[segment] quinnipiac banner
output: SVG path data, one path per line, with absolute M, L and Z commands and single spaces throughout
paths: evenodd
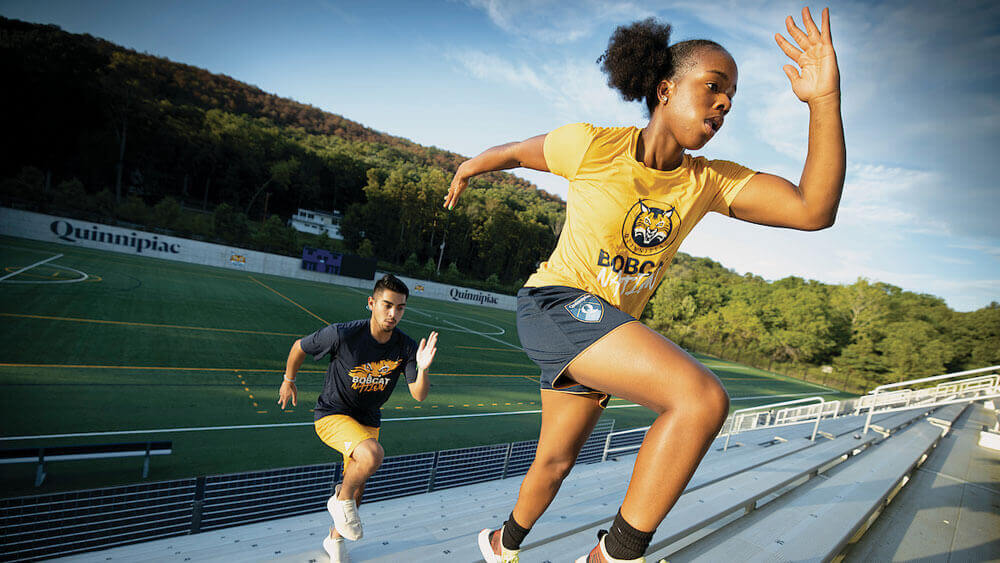
M 0 235 L 29 239 L 81 247 L 239 270 L 251 273 L 261 273 L 353 287 L 370 291 L 382 272 L 375 272 L 375 277 L 369 280 L 302 269 L 302 259 L 215 244 L 86 221 L 0 207 Z M 411 294 L 434 299 L 509 310 L 516 310 L 516 298 L 512 296 L 454 286 L 399 276 L 411 288 Z

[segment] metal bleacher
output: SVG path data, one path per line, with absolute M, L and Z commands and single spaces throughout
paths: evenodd
M 852 547 L 921 468 L 953 431 L 968 433 L 979 430 L 964 422 L 971 416 L 997 416 L 981 404 L 982 399 L 999 395 L 1000 388 L 951 385 L 935 404 L 926 400 L 885 403 L 868 399 L 860 413 L 850 402 L 833 409 L 827 404 L 793 406 L 795 413 L 770 412 L 765 405 L 752 429 L 737 432 L 736 428 L 717 438 L 672 511 L 657 530 L 647 554 L 647 561 L 824 561 L 851 556 Z M 521 481 L 522 476 L 533 458 L 534 441 L 521 443 L 388 458 L 370 485 L 360 512 L 365 525 L 365 538 L 347 545 L 353 561 L 482 561 L 475 540 L 479 529 L 498 525 L 511 510 Z M 268 496 L 286 494 L 287 482 L 262 479 L 255 491 L 244 478 L 226 485 L 224 494 L 204 495 L 200 533 L 159 539 L 150 531 L 150 541 L 69 556 L 74 561 L 327 561 L 320 544 L 330 525 L 330 517 L 318 502 L 324 502 L 340 467 L 329 467 L 298 501 L 289 496 L 277 507 Z M 588 442 L 585 452 L 550 507 L 533 528 L 521 550 L 524 563 L 569 561 L 591 549 L 598 529 L 609 525 L 627 489 L 636 450 L 644 431 L 612 432 L 610 425 L 601 425 Z M 1000 452 L 975 451 L 983 472 L 994 476 L 992 484 L 978 485 L 977 494 L 989 493 L 985 507 L 1000 500 Z M 986 522 L 988 541 L 1000 546 L 1000 514 L 966 514 L 964 522 Z M 225 521 L 212 519 L 208 500 L 230 503 Z M 857 560 L 893 560 L 869 545 Z M 965 435 L 966 453 L 977 446 Z

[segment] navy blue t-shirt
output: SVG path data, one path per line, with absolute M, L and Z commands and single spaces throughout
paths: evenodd
M 365 426 L 379 427 L 381 420 L 381 407 L 389 398 L 400 375 L 404 373 L 407 383 L 414 383 L 417 378 L 416 357 L 417 343 L 398 329 L 394 330 L 388 342 L 380 345 L 371 335 L 369 319 L 364 319 L 330 325 L 300 340 L 301 349 L 317 360 L 329 354 L 331 358 L 324 385 L 314 410 L 314 419 L 318 420 L 326 415 L 341 414 L 350 416 Z

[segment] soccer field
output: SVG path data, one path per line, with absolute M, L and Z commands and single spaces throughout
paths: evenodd
M 330 323 L 368 317 L 364 290 L 0 236 L 0 278 L 34 266 L 0 281 L 0 377 L 2 418 L 0 449 L 53 445 L 172 440 L 174 454 L 152 459 L 150 480 L 337 461 L 340 456 L 319 442 L 311 428 L 312 408 L 322 385 L 326 362 L 305 361 L 300 377 L 298 407 L 282 411 L 275 404 L 288 350 L 294 340 Z M 399 327 L 417 341 L 431 330 L 440 332 L 437 357 L 431 371 L 432 392 L 422 404 L 413 400 L 402 382 L 383 409 L 382 441 L 388 456 L 537 438 L 539 419 L 538 368 L 520 351 L 513 312 L 412 297 Z M 841 396 L 832 390 L 712 358 L 699 357 L 723 380 L 733 399 L 733 409 L 808 395 Z M 48 477 L 40 492 L 138 481 L 141 462 L 135 458 L 51 463 Z M 606 413 L 619 429 L 647 425 L 653 418 L 647 410 L 615 398 Z M 34 464 L 0 465 L 5 495 L 31 493 Z

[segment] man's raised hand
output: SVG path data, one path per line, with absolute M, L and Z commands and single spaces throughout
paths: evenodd
M 432 331 L 427 339 L 421 339 L 416 356 L 416 361 L 418 369 L 422 371 L 426 371 L 432 363 L 436 353 L 436 342 L 439 333 Z

